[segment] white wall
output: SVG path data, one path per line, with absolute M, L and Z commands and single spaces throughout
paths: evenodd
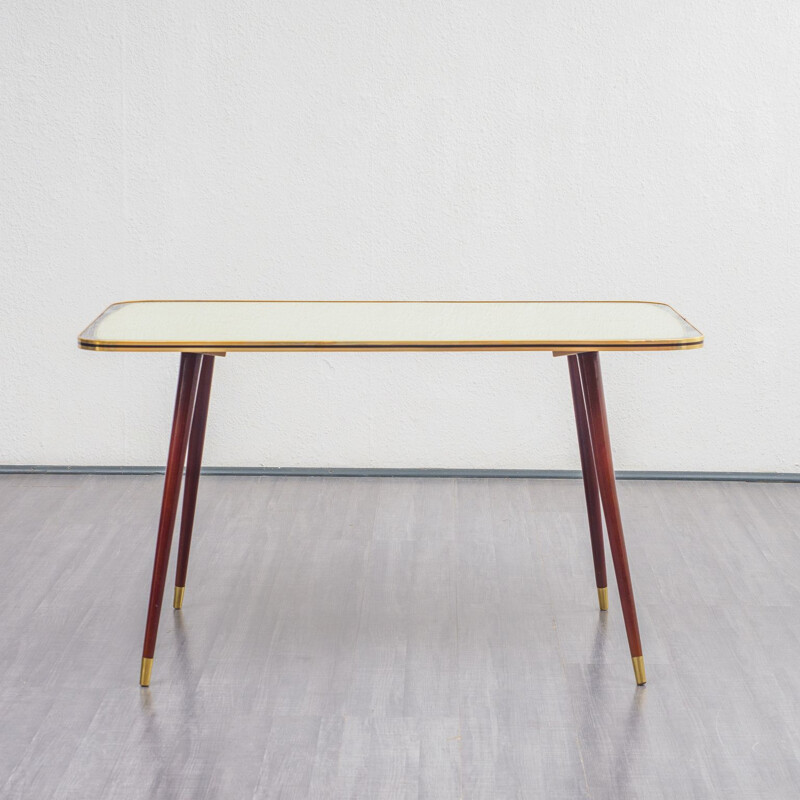
M 799 285 L 800 218 L 800 8 L 795 1 L 606 2 L 334 2 L 78 2 L 31 1 L 0 4 L 0 464 L 163 464 L 178 366 L 175 355 L 97 354 L 77 351 L 76 334 L 111 301 L 140 298 L 649 299 L 669 302 L 706 333 L 707 347 L 693 352 L 606 355 L 603 362 L 618 469 L 797 471 L 800 463 Z M 218 363 L 210 417 L 207 464 L 571 468 L 578 466 L 565 361 L 543 354 L 322 354 L 232 355 Z

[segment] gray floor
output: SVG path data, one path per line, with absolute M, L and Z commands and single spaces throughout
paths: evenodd
M 598 612 L 580 483 L 568 480 L 203 477 L 184 611 L 163 613 L 152 686 L 140 690 L 137 680 L 161 477 L 0 476 L 0 634 L 0 798 L 438 798 L 797 798 L 800 784 L 800 485 L 629 481 L 619 483 L 649 682 L 636 689 L 613 583 L 610 613 Z

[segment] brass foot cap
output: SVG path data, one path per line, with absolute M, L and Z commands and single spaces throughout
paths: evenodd
M 602 588 L 598 588 L 597 590 L 599 602 L 599 606 L 601 610 L 605 611 L 609 610 L 608 590 L 607 586 Z
M 153 658 L 142 658 L 140 677 L 140 685 L 144 687 L 149 686 L 151 677 L 153 662 Z
M 644 662 L 642 655 L 637 657 L 633 657 L 632 660 L 636 681 L 638 685 L 644 685 L 646 682 L 646 678 Z
M 184 599 L 185 587 L 176 586 L 174 589 L 173 608 L 178 610 L 182 608 L 183 600 Z

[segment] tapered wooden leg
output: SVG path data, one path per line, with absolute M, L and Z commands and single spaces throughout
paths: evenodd
M 189 438 L 184 487 L 173 606 L 181 610 L 184 596 L 199 481 L 215 356 L 203 355 Z
M 581 463 L 597 590 L 600 610 L 608 610 L 608 593 L 603 538 L 602 509 L 593 454 L 583 387 L 577 355 L 570 355 L 568 359 L 568 363 Z
M 197 387 L 201 355 L 182 352 L 164 486 L 152 578 L 140 676 L 140 685 L 149 686 L 172 538 L 177 510 L 181 481 L 186 454 L 192 411 Z
M 584 387 L 591 441 L 611 553 L 617 581 L 624 620 L 637 684 L 644 684 L 646 680 L 638 623 L 618 501 L 600 366 L 598 352 L 582 353 L 578 356 L 582 380 Z

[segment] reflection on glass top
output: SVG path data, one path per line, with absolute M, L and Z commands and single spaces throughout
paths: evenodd
M 79 346 L 89 349 L 132 350 L 158 350 L 205 349 L 219 351 L 285 349 L 372 349 L 386 347 L 397 349 L 433 348 L 440 349 L 522 348 L 548 350 L 566 349 L 570 346 L 600 349 L 672 349 L 701 346 L 703 335 L 667 304 L 638 302 L 388 302 L 200 301 L 146 301 L 113 304 L 79 336 Z

